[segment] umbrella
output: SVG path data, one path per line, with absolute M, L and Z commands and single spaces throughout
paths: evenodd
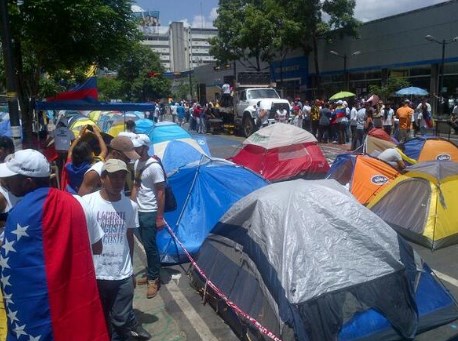
M 396 95 L 399 96 L 406 96 L 410 95 L 415 96 L 424 96 L 428 95 L 428 91 L 425 90 L 421 88 L 415 87 L 408 87 L 406 88 L 401 89 L 397 91 L 396 90 Z
M 351 92 L 346 91 L 342 91 L 340 92 L 339 92 L 330 97 L 330 100 L 337 100 L 355 96 L 357 95 Z

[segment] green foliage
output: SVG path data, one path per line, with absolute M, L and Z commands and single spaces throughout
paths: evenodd
M 170 81 L 163 76 L 164 70 L 160 62 L 159 56 L 148 48 L 139 44 L 135 44 L 132 48 L 130 56 L 120 66 L 118 70 L 118 75 L 117 79 L 121 82 L 121 90 L 124 95 L 122 99 L 128 101 L 149 101 L 169 96 L 170 92 Z
M 13 1 L 9 2 L 9 13 L 11 21 L 11 34 L 14 41 L 14 50 L 17 73 L 18 93 L 22 114 L 22 120 L 25 127 L 25 139 L 30 138 L 32 130 L 32 109 L 30 105 L 30 99 L 50 95 L 60 90 L 60 86 L 69 87 L 75 83 L 81 82 L 84 77 L 84 72 L 92 64 L 115 69 L 118 64 L 130 54 L 132 44 L 136 43 L 140 38 L 139 32 L 136 27 L 131 14 L 131 0 L 26 0 L 19 6 Z
M 278 45 L 281 41 L 278 34 L 278 29 L 282 21 L 281 15 L 285 12 L 277 10 L 275 2 L 271 0 L 237 0 L 233 1 L 221 0 L 218 12 L 218 16 L 214 23 L 218 30 L 218 36 L 210 40 L 211 47 L 210 52 L 220 63 L 225 64 L 234 60 L 239 60 L 243 63 L 248 63 L 251 68 L 260 71 L 261 69 L 261 62 L 271 62 L 277 51 Z M 250 59 L 255 61 L 253 64 Z
M 119 99 L 123 97 L 122 92 L 122 82 L 116 78 L 107 76 L 105 77 L 98 77 L 97 82 L 98 91 L 99 95 L 99 101 L 103 101 L 108 102 L 113 99 Z
M 378 85 L 369 85 L 369 92 L 372 94 L 377 94 L 382 100 L 386 101 L 390 97 L 394 96 L 394 93 L 400 89 L 410 86 L 410 83 L 406 79 L 398 77 L 391 77 L 387 79 L 386 84 Z

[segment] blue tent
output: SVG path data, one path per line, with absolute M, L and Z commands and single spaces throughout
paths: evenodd
M 175 123 L 169 122 L 163 121 L 165 122 L 160 122 L 156 123 L 153 127 L 148 133 L 149 138 L 153 144 L 162 142 L 172 140 L 183 138 L 192 138 L 192 136 L 184 129 Z
M 252 171 L 225 160 L 204 157 L 199 161 L 181 168 L 168 179 L 176 197 L 178 206 L 176 211 L 166 213 L 165 218 L 169 225 L 186 248 L 192 254 L 196 253 L 214 226 L 223 215 L 236 201 L 255 190 L 267 185 L 267 181 Z M 167 230 L 163 229 L 158 232 L 157 241 L 162 263 L 175 263 L 187 261 L 183 251 L 175 242 Z
M 160 157 L 166 173 L 169 174 L 190 163 L 199 161 L 202 156 L 212 156 L 204 149 L 209 149 L 201 146 L 198 141 L 189 138 L 183 139 L 171 140 L 154 144 L 150 147 L 149 154 L 152 155 L 156 155 Z
M 149 133 L 152 129 L 154 125 L 154 123 L 152 120 L 143 118 L 142 119 L 138 119 L 135 123 L 136 123 L 135 130 L 138 133 L 145 134 L 149 135 Z

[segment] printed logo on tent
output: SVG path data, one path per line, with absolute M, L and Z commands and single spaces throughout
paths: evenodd
M 450 161 L 452 159 L 450 155 L 448 154 L 440 154 L 436 156 L 436 160 L 441 161 Z
M 381 175 L 374 175 L 371 179 L 371 181 L 373 184 L 381 186 L 381 185 L 385 184 L 388 180 L 389 179 L 385 176 Z

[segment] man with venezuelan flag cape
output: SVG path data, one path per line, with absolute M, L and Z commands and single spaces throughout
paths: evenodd
M 37 151 L 29 149 L 19 151 L 9 156 L 0 167 L 0 175 L 8 190 L 22 198 L 10 212 L 6 222 L 5 232 L 0 259 L 2 288 L 6 306 L 8 330 L 7 340 L 53 340 L 104 341 L 109 339 L 97 287 L 91 250 L 84 211 L 78 201 L 69 194 L 49 187 L 50 166 L 45 157 Z

